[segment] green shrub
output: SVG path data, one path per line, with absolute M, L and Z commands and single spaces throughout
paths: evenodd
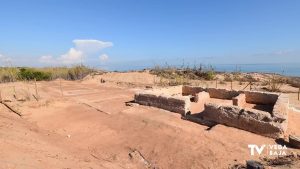
M 215 79 L 216 74 L 212 66 L 208 66 L 207 68 L 204 68 L 201 64 L 198 69 L 195 65 L 194 68 L 184 67 L 179 68 L 175 67 L 171 67 L 169 66 L 165 67 L 155 66 L 151 71 L 150 69 L 150 73 L 167 79 L 175 80 L 176 82 L 177 83 L 179 81 L 175 79 L 178 79 L 180 77 L 181 79 L 198 80 L 204 79 L 207 80 L 211 80 Z M 179 80 L 180 81 L 185 81 L 183 80 Z
M 213 70 L 209 70 L 211 71 L 206 72 L 204 78 L 207 80 L 214 80 L 216 75 L 214 71 Z
M 51 78 L 51 73 L 49 72 L 44 72 L 36 70 L 32 68 L 21 68 L 18 73 L 18 78 L 21 80 L 32 80 L 36 79 L 37 81 L 46 80 L 50 80 Z
M 0 67 L 0 83 L 7 82 L 13 82 L 19 80 L 32 80 L 36 79 L 37 81 L 44 80 L 53 80 L 59 78 L 61 78 L 67 80 L 76 80 L 84 78 L 87 75 L 96 71 L 92 69 L 82 65 L 77 65 L 79 66 L 67 67 L 52 67 L 38 68 L 16 67 Z M 97 73 L 103 73 L 103 71 L 97 71 Z

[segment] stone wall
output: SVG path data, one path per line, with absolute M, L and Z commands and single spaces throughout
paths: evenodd
M 287 94 L 282 94 L 280 95 L 279 95 L 277 100 L 273 108 L 272 115 L 274 119 L 274 121 L 276 121 L 280 123 L 286 128 L 287 128 L 288 122 L 289 103 L 289 99 Z
M 265 136 L 275 138 L 279 138 L 286 132 L 288 121 L 288 116 L 289 102 L 288 95 L 267 92 L 249 91 L 234 91 L 223 89 L 207 88 L 187 86 L 175 86 L 165 88 L 146 90 L 135 94 L 135 102 L 144 105 L 151 106 L 186 115 L 190 110 L 191 103 L 190 99 L 190 95 L 194 96 L 194 102 L 204 104 L 205 111 L 200 114 L 202 118 L 210 121 L 245 130 Z M 265 105 L 274 105 L 272 113 L 254 109 L 244 109 L 246 103 Z M 205 101 L 210 99 L 209 98 L 227 99 L 232 99 L 233 106 L 223 106 L 209 103 L 205 105 Z
M 285 126 L 280 123 L 273 121 L 273 119 L 269 113 L 262 111 L 251 109 L 243 109 L 237 106 L 221 106 L 214 104 L 205 104 L 205 111 L 200 115 L 204 118 L 210 121 L 212 121 L 229 126 L 234 127 L 255 133 L 265 136 L 273 138 L 278 138 L 282 137 L 286 129 Z
M 205 89 L 201 87 L 189 86 L 183 86 L 182 89 L 182 95 L 192 95 L 194 96 L 198 93 L 203 91 L 207 91 Z
M 245 94 L 242 93 L 232 99 L 233 103 L 233 105 L 241 107 L 244 107 L 246 103 L 246 98 Z
M 136 93 L 135 96 L 135 102 L 144 105 L 151 106 L 163 109 L 174 112 L 182 114 L 187 114 L 185 113 L 189 112 L 190 106 L 190 98 L 187 96 L 174 96 L 172 97 L 168 95 L 157 95 L 150 92 L 146 92 L 142 93 Z
M 276 93 L 265 92 L 253 91 L 240 91 L 240 93 L 244 93 L 246 96 L 246 102 L 249 103 L 257 104 L 270 105 L 274 105 L 278 98 L 278 94 Z
M 206 88 L 190 86 L 183 86 L 182 89 L 182 94 L 185 95 L 191 95 L 195 96 L 198 93 L 203 91 L 208 92 L 211 98 L 226 99 L 231 99 L 239 95 L 239 93 L 238 91 L 223 89 L 210 88 Z
M 235 97 L 239 95 L 239 92 L 237 91 L 232 90 L 220 89 L 213 88 L 209 88 L 205 90 L 209 93 L 209 94 L 211 98 L 226 99 L 233 99 L 231 98 Z

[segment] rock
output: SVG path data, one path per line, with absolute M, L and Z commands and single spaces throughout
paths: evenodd
M 246 103 L 246 98 L 245 94 L 242 93 L 232 99 L 233 103 L 233 105 L 237 106 L 244 107 Z
M 291 146 L 295 148 L 299 148 L 300 150 L 300 137 L 298 136 L 293 135 L 289 135 L 289 142 Z
M 276 123 L 272 121 L 271 115 L 267 112 L 262 111 L 253 109 L 243 109 L 237 106 L 222 106 L 215 104 L 210 103 L 203 105 L 205 106 L 205 110 L 201 115 L 204 119 L 229 126 L 234 127 L 255 133 L 265 136 L 273 138 L 280 138 L 284 132 L 283 126 L 279 123 Z
M 137 150 L 134 150 L 132 151 L 128 154 L 130 159 L 140 163 L 142 164 L 147 168 L 151 168 L 151 163 L 147 161 L 141 153 Z
M 126 106 L 132 106 L 130 107 L 139 106 L 139 104 L 138 103 L 130 102 L 126 102 L 126 104 L 125 102 Z
M 260 163 L 259 162 L 252 160 L 250 160 L 246 162 L 246 168 L 249 169 L 264 169 L 264 166 Z

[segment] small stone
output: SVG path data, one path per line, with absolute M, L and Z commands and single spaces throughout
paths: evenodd
M 300 148 L 300 137 L 298 136 L 293 135 L 289 135 L 289 142 L 292 147 L 296 148 Z
M 126 102 L 126 104 L 125 102 L 126 106 L 131 106 L 132 107 L 140 105 L 139 104 L 131 102 Z
M 259 162 L 252 160 L 250 160 L 246 162 L 247 169 L 262 169 L 265 167 L 260 163 Z

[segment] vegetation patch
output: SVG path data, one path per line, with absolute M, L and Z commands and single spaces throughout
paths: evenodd
M 61 78 L 67 80 L 78 80 L 83 78 L 87 75 L 91 73 L 96 72 L 97 71 L 93 69 L 86 66 L 80 65 L 76 65 L 78 66 L 68 67 L 53 67 L 39 68 L 17 67 L 4 67 L 0 68 L 0 81 L 1 83 L 18 81 L 19 80 L 34 80 L 34 79 L 38 81 L 45 80 L 53 80 L 59 78 Z

